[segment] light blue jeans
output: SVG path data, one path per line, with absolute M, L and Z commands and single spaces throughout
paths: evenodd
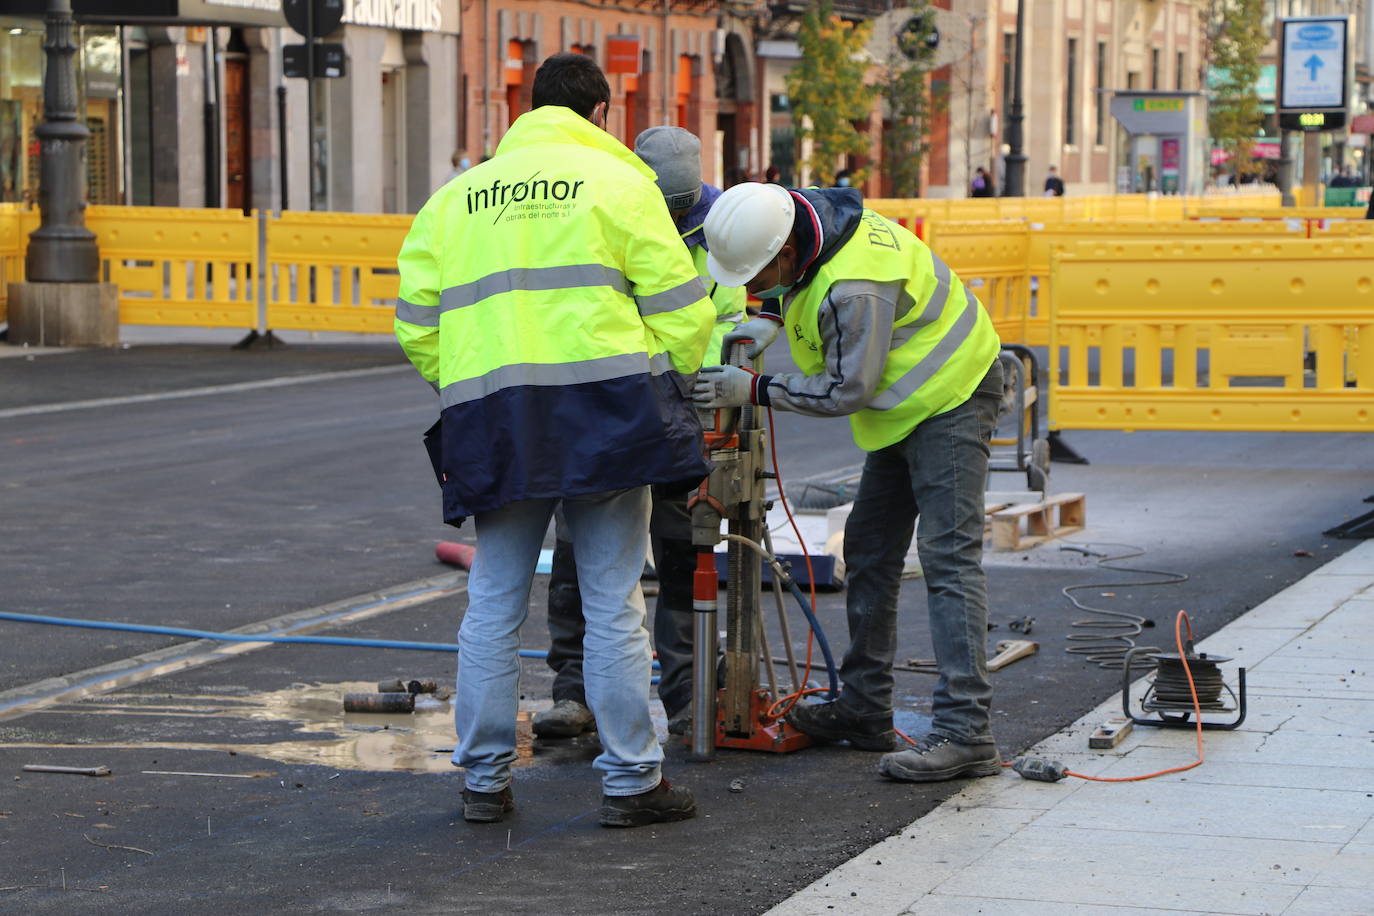
M 604 795 L 625 796 L 653 790 L 661 779 L 662 754 L 650 716 L 651 650 L 645 624 L 646 611 L 639 583 L 650 512 L 650 488 L 636 488 L 562 500 L 563 511 L 576 548 L 576 560 L 585 617 L 584 674 L 587 702 L 596 718 L 603 750 L 593 763 L 602 774 Z M 548 525 L 559 499 L 540 499 L 513 503 L 475 517 L 478 546 L 468 581 L 469 605 L 460 628 L 455 721 L 458 743 L 452 762 L 466 769 L 466 788 L 483 793 L 495 793 L 509 784 L 516 751 L 519 667 L 519 630 L 528 613 L 531 582 Z

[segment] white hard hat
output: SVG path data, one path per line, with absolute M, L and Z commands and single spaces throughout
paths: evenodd
M 707 268 L 712 277 L 723 286 L 733 287 L 743 286 L 756 277 L 785 244 L 793 228 L 794 203 L 790 193 L 779 185 L 749 182 L 736 185 L 724 191 L 712 205 L 704 224 L 704 232 L 708 251 Z

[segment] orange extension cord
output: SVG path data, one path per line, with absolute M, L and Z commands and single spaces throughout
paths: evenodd
M 1070 770 L 1066 770 L 1067 775 L 1090 781 L 1103 782 L 1128 782 L 1145 780 L 1168 774 L 1186 771 L 1202 765 L 1205 759 L 1203 741 L 1202 715 L 1194 681 L 1186 655 L 1185 644 L 1182 634 L 1183 627 L 1187 627 L 1187 639 L 1190 644 L 1193 638 L 1190 619 L 1185 610 L 1180 610 L 1176 616 L 1175 631 L 1177 649 L 1186 674 L 1194 707 L 1197 759 L 1190 763 L 1146 774 L 1122 777 L 1099 777 L 1087 775 Z

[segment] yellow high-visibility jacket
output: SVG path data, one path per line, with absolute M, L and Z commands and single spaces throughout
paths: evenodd
M 520 116 L 490 159 L 442 186 L 417 215 L 398 257 L 401 283 L 394 330 L 408 358 L 441 395 L 441 474 L 446 522 L 524 499 L 587 494 L 646 484 L 692 484 L 708 473 L 698 421 L 683 376 L 700 368 L 716 315 L 648 168 L 616 139 L 565 107 L 547 106 Z
M 796 286 L 783 300 L 781 318 L 794 361 L 802 372 L 759 377 L 759 403 L 816 416 L 848 415 L 856 445 L 871 452 L 901 441 L 926 419 L 953 409 L 970 398 L 1000 352 L 1000 340 L 983 306 L 969 287 L 913 233 L 862 205 L 861 196 L 852 188 L 792 191 L 800 219 L 808 220 L 818 248 Z

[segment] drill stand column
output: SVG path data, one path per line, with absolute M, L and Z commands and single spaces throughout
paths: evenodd
M 766 519 L 766 431 L 760 426 L 758 409 L 750 406 L 702 412 L 707 448 L 714 469 L 691 500 L 693 542 L 699 552 L 694 581 L 694 640 L 691 759 L 712 760 L 717 746 L 785 752 L 811 745 L 811 739 L 767 714 L 775 699 L 760 685 L 761 567 L 757 551 L 732 537 L 728 542 L 726 608 L 725 686 L 718 691 L 716 673 L 718 581 L 713 548 L 721 541 L 720 522 L 727 521 L 729 534 L 761 545 Z

